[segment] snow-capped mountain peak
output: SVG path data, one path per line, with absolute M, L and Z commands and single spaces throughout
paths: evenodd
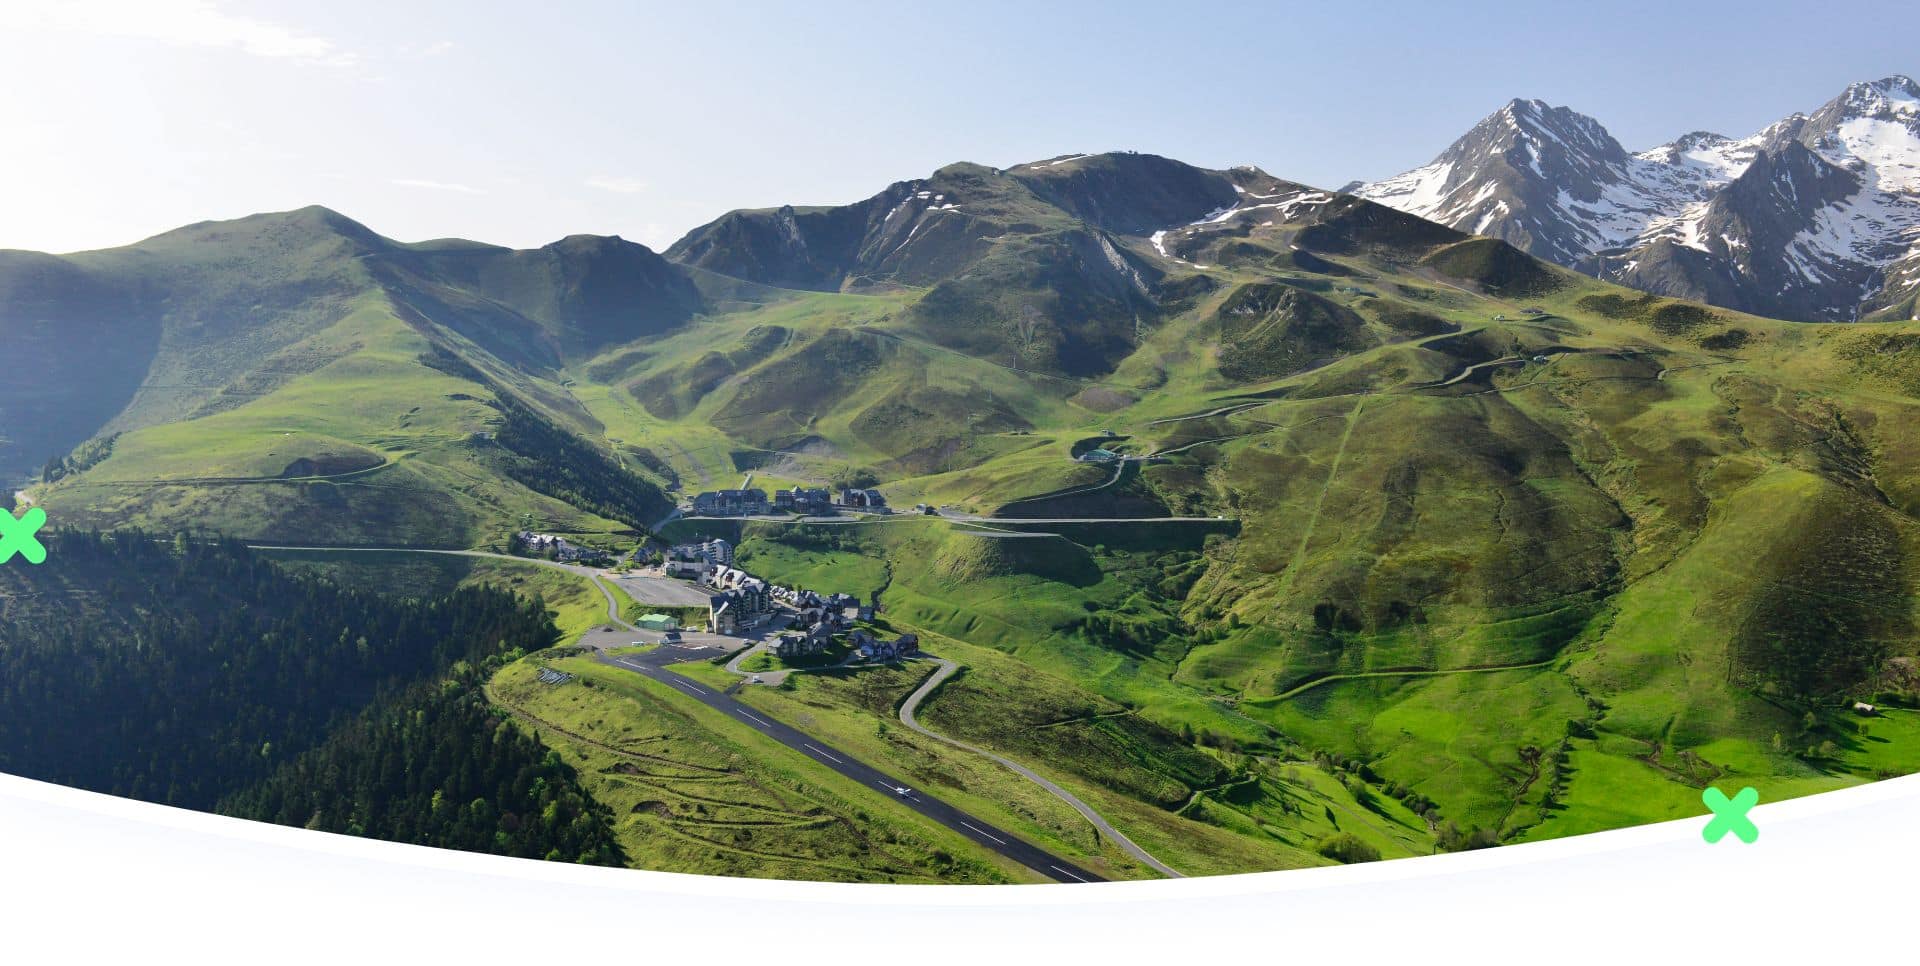
M 1801 142 L 1846 167 L 1865 174 L 1883 191 L 1920 195 L 1920 84 L 1902 74 L 1876 81 L 1854 84 L 1808 119 Z
M 1652 201 L 1620 170 L 1632 160 L 1598 121 L 1574 111 L 1531 99 L 1516 99 L 1486 117 L 1426 166 L 1358 189 L 1361 196 L 1439 222 L 1478 233 L 1498 235 L 1560 261 L 1574 257 L 1620 234 L 1619 213 L 1646 208 Z M 1527 213 L 1549 211 L 1548 217 L 1528 219 Z M 1562 211 L 1571 206 L 1581 212 L 1570 216 Z
M 1876 287 L 1920 272 L 1920 178 L 1920 84 L 1904 75 L 1855 84 L 1812 114 L 1792 113 L 1739 140 L 1702 129 L 1629 156 L 1596 120 L 1537 100 L 1515 99 L 1487 117 L 1427 166 L 1356 188 L 1354 193 L 1459 229 L 1502 238 L 1534 254 L 1653 291 L 1707 300 L 1752 311 L 1812 318 L 1847 319 L 1878 307 Z

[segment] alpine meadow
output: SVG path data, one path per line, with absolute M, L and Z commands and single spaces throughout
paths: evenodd
M 1920 771 L 1920 342 L 1891 220 L 1860 277 L 1769 295 L 1745 257 L 1773 236 L 1731 205 L 1761 199 L 1762 180 L 1820 175 L 1844 205 L 1914 206 L 1913 186 L 1820 157 L 1816 135 L 1755 146 L 1724 179 L 1661 199 L 1701 225 L 1739 224 L 1755 241 L 1687 249 L 1671 223 L 1560 245 L 1518 214 L 1593 165 L 1524 163 L 1552 141 L 1652 176 L 1587 119 L 1518 101 L 1427 169 L 1342 192 L 1133 152 L 1067 155 L 1004 168 L 957 162 L 846 205 L 733 210 L 658 252 L 621 238 L 578 235 L 527 251 L 456 239 L 403 243 L 319 206 L 186 226 L 126 247 L 61 255 L 0 250 L 0 325 L 14 376 L 0 384 L 0 470 L 16 503 L 46 510 L 48 563 L 0 567 L 0 771 L 131 797 L 335 832 L 535 858 L 670 871 L 842 881 L 992 883 L 1201 876 L 1389 859 L 1547 839 L 1701 814 L 1703 788 L 1753 786 L 1770 802 Z M 1858 117 L 1905 125 L 1920 89 L 1897 77 L 1857 96 Z M 1493 184 L 1509 217 L 1464 203 Z

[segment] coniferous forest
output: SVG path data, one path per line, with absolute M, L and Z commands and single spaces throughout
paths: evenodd
M 431 600 L 384 597 L 289 573 L 234 542 L 122 532 L 110 534 L 49 533 L 43 537 L 60 567 L 0 568 L 0 771 L 145 800 L 378 837 L 526 856 L 618 863 L 603 819 L 557 757 L 489 711 L 479 693 L 482 669 L 554 643 L 557 633 L 542 603 L 490 588 L 465 588 Z
M 400 842 L 524 857 L 618 866 L 626 863 L 611 834 L 604 807 L 589 797 L 557 754 L 511 724 L 488 705 L 480 689 L 480 679 L 463 665 L 455 678 L 417 686 L 395 700 L 379 702 L 317 748 L 281 768 L 269 779 L 220 803 L 218 810 L 227 814 L 326 831 L 375 836 Z

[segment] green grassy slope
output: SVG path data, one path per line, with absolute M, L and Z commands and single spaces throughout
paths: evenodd
M 111 451 L 43 487 L 36 497 L 67 523 L 86 526 L 212 527 L 251 538 L 322 543 L 384 543 L 463 547 L 497 541 L 524 517 L 550 529 L 593 533 L 642 526 L 666 511 L 659 475 L 634 454 L 602 451 L 595 485 L 567 476 L 595 458 L 535 468 L 554 453 L 605 450 L 595 423 L 553 370 L 570 351 L 679 324 L 700 297 L 692 284 L 643 249 L 613 240 L 570 240 L 532 254 L 479 248 L 456 255 L 446 243 L 398 246 L 323 208 L 188 227 L 129 248 L 65 257 L 53 265 L 113 280 L 106 294 L 46 299 L 45 318 L 23 322 L 30 330 L 74 319 L 124 288 L 141 293 L 131 304 L 132 320 L 153 329 L 156 345 L 143 365 L 113 363 L 103 385 L 71 380 L 33 405 L 53 409 L 76 397 L 102 440 L 111 437 Z M 453 300 L 448 294 L 464 270 L 487 276 L 489 284 Z M 87 422 L 73 420 L 30 439 L 78 441 Z M 667 273 L 660 307 L 646 300 L 643 270 Z M 70 343 L 47 364 L 51 373 L 90 354 Z M 459 264 L 434 278 L 421 273 L 451 261 Z M 469 264 L 477 258 L 503 263 L 499 271 Z M 11 329 L 20 305 L 8 303 Z
M 602 532 L 633 526 L 636 500 L 587 500 L 488 439 L 514 404 L 653 490 L 817 484 L 870 475 L 898 507 L 924 501 L 1003 517 L 990 527 L 904 517 L 843 526 L 677 523 L 671 533 L 738 533 L 743 561 L 777 579 L 880 596 L 887 620 L 971 657 L 970 670 L 927 706 L 927 717 L 1008 755 L 1048 764 L 1142 824 L 1142 843 L 1239 842 L 1248 864 L 1311 862 L 1323 839 L 1347 831 L 1384 855 L 1563 834 L 1686 813 L 1704 783 L 1740 779 L 1771 799 L 1920 769 L 1909 718 L 1855 719 L 1851 700 L 1904 705 L 1917 693 L 1913 582 L 1920 573 L 1920 443 L 1907 431 L 1920 405 L 1920 335 L 1910 323 L 1804 326 L 1630 293 L 1388 209 L 1242 170 L 1165 170 L 1108 156 L 1000 171 L 959 165 L 845 208 L 736 212 L 673 248 L 691 291 L 635 262 L 649 314 L 620 316 L 605 298 L 526 294 L 569 249 L 527 256 L 482 277 L 450 263 L 503 256 L 435 242 L 353 269 L 313 254 L 347 295 L 302 301 L 258 358 L 300 358 L 251 395 L 126 421 L 109 454 L 34 492 L 58 518 L 98 524 L 202 525 L 308 541 L 484 545 L 531 514 L 541 528 Z M 884 716 L 884 707 L 826 681 L 787 692 L 849 715 Z M 1012 523 L 1048 516 L 1191 516 L 1184 522 Z M 1119 472 L 1072 458 L 1097 443 L 1132 458 Z M 1039 726 L 1065 706 L 1111 717 L 1062 729 Z M 936 773 L 945 751 L 875 745 Z

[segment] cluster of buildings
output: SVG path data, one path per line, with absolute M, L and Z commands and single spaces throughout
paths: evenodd
M 861 606 L 857 597 L 842 593 L 823 595 L 813 591 L 776 586 L 772 590 L 773 598 L 791 608 L 793 614 L 788 627 L 777 636 L 772 647 L 775 654 L 783 658 L 812 656 L 826 652 L 837 635 L 853 630 L 853 622 L 862 615 L 871 620 L 872 609 Z
M 819 655 L 826 652 L 831 646 L 835 633 L 830 624 L 823 623 L 800 629 L 783 630 L 774 640 L 771 649 L 777 656 L 787 659 Z
M 890 512 L 885 498 L 878 490 L 870 488 L 841 488 L 837 502 L 832 491 L 824 487 L 797 487 L 775 490 L 770 499 L 766 492 L 757 488 L 708 491 L 696 494 L 691 500 L 692 515 L 716 517 L 752 516 L 774 513 L 793 513 L 803 515 L 829 515 L 843 508 L 875 512 Z
M 856 620 L 873 620 L 873 607 L 846 593 L 821 594 L 814 591 L 774 585 L 730 565 L 713 565 L 703 574 L 702 581 L 712 591 L 709 601 L 709 627 L 716 633 L 733 634 L 766 621 L 781 604 L 790 611 L 789 623 L 772 641 L 770 650 L 783 660 L 827 654 L 838 637 L 845 633 L 858 658 L 864 661 L 889 661 L 919 653 L 917 636 L 910 633 L 892 641 L 881 641 L 868 631 L 854 627 Z
M 560 536 L 520 530 L 509 543 L 509 553 L 551 559 L 556 561 L 598 565 L 611 563 L 614 555 L 604 550 L 572 544 Z
M 855 628 L 855 621 L 872 621 L 876 613 L 872 604 L 864 604 L 857 596 L 844 593 L 824 594 L 810 590 L 773 585 L 734 565 L 734 548 L 724 538 L 677 544 L 668 550 L 664 566 L 667 574 L 700 581 L 708 591 L 708 628 L 715 633 L 735 635 L 766 623 L 778 609 L 788 611 L 788 623 L 773 640 L 770 650 L 783 659 L 810 657 L 829 652 L 836 638 L 844 634 L 861 661 L 889 661 L 919 653 L 917 636 L 908 633 L 895 641 L 881 641 L 866 630 Z M 875 494 L 881 508 L 885 501 Z M 814 491 L 824 498 L 827 491 Z
M 739 516 L 764 515 L 771 511 L 766 491 L 755 489 L 728 489 L 702 492 L 693 496 L 692 507 L 695 515 L 706 516 Z
M 730 567 L 734 562 L 733 547 L 723 539 L 715 539 L 676 545 L 668 550 L 663 566 L 665 575 L 690 579 L 700 579 L 717 566 Z
M 834 509 L 830 491 L 824 488 L 795 487 L 787 490 L 777 490 L 773 495 L 773 506 L 776 511 L 804 514 L 831 514 Z
M 865 661 L 884 662 L 917 655 L 920 651 L 917 634 L 907 633 L 892 641 L 879 640 L 866 631 L 855 629 L 849 636 L 850 643 L 859 659 Z

